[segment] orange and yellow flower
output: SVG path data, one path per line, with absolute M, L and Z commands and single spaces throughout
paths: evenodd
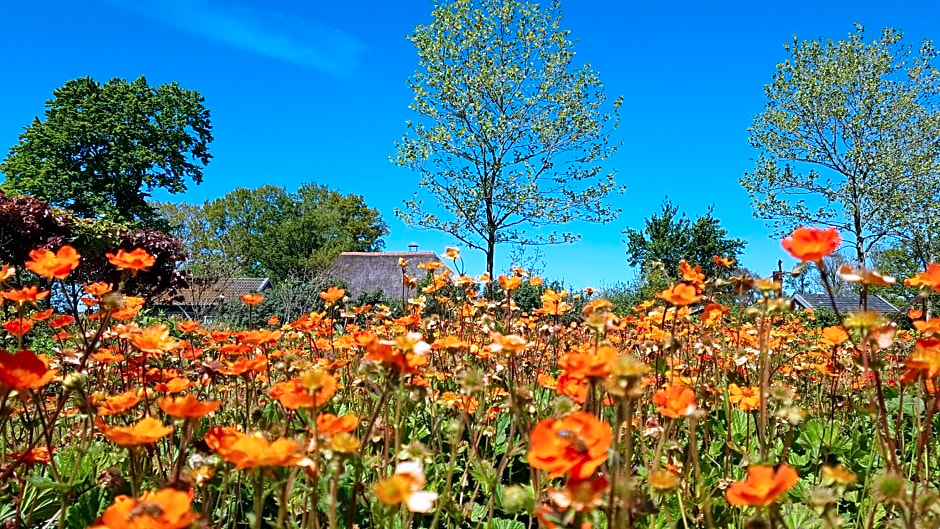
M 577 412 L 560 419 L 546 419 L 539 422 L 532 431 L 530 448 L 527 454 L 527 460 L 531 467 L 548 471 L 551 478 L 566 474 L 575 479 L 587 479 L 608 457 L 608 450 L 612 441 L 612 431 L 608 424 L 601 421 L 591 414 L 583 412 Z
M 790 237 L 783 239 L 782 246 L 793 257 L 803 262 L 822 262 L 822 258 L 831 254 L 840 246 L 841 239 L 836 228 L 821 229 L 806 227 L 800 227 L 795 230 Z
M 657 294 L 657 296 L 673 305 L 680 306 L 686 306 L 701 300 L 702 296 L 698 295 L 698 291 L 695 286 L 681 282 Z
M 653 398 L 653 403 L 657 405 L 659 413 L 666 417 L 674 419 L 690 415 L 696 408 L 696 401 L 695 392 L 688 387 L 677 384 L 672 384 L 658 391 Z
M 190 394 L 184 396 L 170 397 L 162 397 L 157 399 L 158 406 L 168 415 L 177 419 L 193 419 L 200 418 L 216 410 L 221 405 L 221 401 L 214 401 L 202 402 Z
M 129 270 L 133 274 L 146 270 L 155 264 L 155 257 L 151 255 L 146 251 L 141 248 L 137 248 L 130 252 L 119 249 L 116 254 L 106 253 L 106 256 L 111 264 L 121 270 Z
M 144 444 L 151 444 L 168 435 L 173 431 L 173 426 L 166 426 L 160 421 L 152 417 L 145 417 L 133 426 L 125 427 L 108 427 L 101 419 L 97 419 L 96 423 L 107 439 L 116 444 L 122 446 L 132 446 Z
M 78 266 L 81 256 L 73 247 L 66 245 L 61 247 L 58 251 L 54 253 L 47 249 L 38 249 L 30 251 L 30 260 L 25 263 L 27 269 L 41 276 L 48 278 L 64 279 L 68 277 L 73 270 Z
M 783 462 L 776 471 L 771 466 L 755 465 L 748 467 L 748 478 L 744 481 L 738 481 L 731 484 L 726 493 L 727 502 L 735 506 L 767 506 L 773 503 L 796 484 L 799 478 L 797 471 Z
M 18 390 L 34 389 L 47 385 L 56 375 L 58 371 L 49 369 L 47 361 L 31 351 L 25 350 L 15 354 L 11 354 L 4 350 L 0 349 L 0 383 Z
M 292 466 L 305 463 L 309 460 L 301 453 L 300 447 L 295 441 L 288 439 L 280 439 L 270 442 L 260 434 L 252 435 L 245 434 L 232 428 L 214 427 L 207 432 L 205 438 L 206 444 L 221 457 L 228 462 L 232 463 L 239 469 L 269 466 Z
M 733 383 L 729 385 L 729 403 L 736 406 L 742 411 L 747 412 L 755 410 L 759 408 L 761 399 L 760 388 L 756 387 L 746 387 L 742 388 Z
M 419 462 L 406 461 L 398 464 L 394 475 L 377 483 L 374 489 L 376 497 L 383 503 L 390 505 L 397 505 L 403 502 L 410 511 L 422 513 L 430 511 L 438 496 L 437 493 L 421 490 L 425 484 L 426 478 Z
M 183 529 L 189 527 L 199 516 L 191 511 L 191 494 L 183 491 L 168 488 L 156 492 L 148 491 L 138 498 L 129 497 L 124 495 L 116 497 L 114 503 L 104 511 L 100 520 L 102 525 L 93 526 L 97 528 L 104 527 L 108 529 Z
M 261 303 L 265 299 L 263 295 L 256 293 L 249 293 L 240 296 L 241 301 L 247 305 L 251 306 L 255 306 Z

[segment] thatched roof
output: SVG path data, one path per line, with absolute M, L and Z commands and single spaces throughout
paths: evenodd
M 418 251 L 410 252 L 343 252 L 330 267 L 326 269 L 322 275 L 327 278 L 339 279 L 346 282 L 348 295 L 355 297 L 361 293 L 381 291 L 390 298 L 397 299 L 402 296 L 402 271 L 399 265 L 399 258 L 403 258 L 408 262 L 405 272 L 410 276 L 422 279 L 427 276 L 427 271 L 419 268 L 417 264 L 442 260 L 434 252 Z M 416 293 L 413 288 L 405 291 L 407 297 L 413 297 Z
M 217 304 L 221 302 L 238 300 L 240 296 L 254 292 L 258 292 L 272 287 L 271 281 L 267 278 L 218 278 L 210 279 L 194 278 L 190 283 L 189 287 L 181 290 L 174 295 L 173 300 L 161 299 L 156 302 L 156 306 L 199 306 L 203 307 Z
M 832 310 L 833 303 L 827 294 L 796 293 L 792 298 L 797 308 L 820 310 Z M 856 293 L 838 294 L 832 297 L 839 311 L 845 313 L 858 311 L 860 307 L 860 295 Z M 883 314 L 897 314 L 900 310 L 880 295 L 867 294 L 867 306 L 868 310 Z

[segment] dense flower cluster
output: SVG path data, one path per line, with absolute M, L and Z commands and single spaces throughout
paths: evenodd
M 453 527 L 519 520 L 551 528 L 679 526 L 790 525 L 789 516 L 819 516 L 819 523 L 836 528 L 858 512 L 879 520 L 934 520 L 938 488 L 934 426 L 940 390 L 940 325 L 920 311 L 909 311 L 910 328 L 899 327 L 899 318 L 861 310 L 834 324 L 818 325 L 816 313 L 794 313 L 775 282 L 746 276 L 717 282 L 683 260 L 675 284 L 624 314 L 592 291 L 571 294 L 519 269 L 498 277 L 495 301 L 481 296 L 480 279 L 454 274 L 442 263 L 426 263 L 427 287 L 398 314 L 386 306 L 350 306 L 345 290 L 334 287 L 319 293 L 326 308 L 283 323 L 277 316 L 251 328 L 155 319 L 142 299 L 122 293 L 122 283 L 67 284 L 83 257 L 65 246 L 35 251 L 20 270 L 17 263 L 0 268 L 0 297 L 9 313 L 0 350 L 0 483 L 0 504 L 14 505 L 15 526 L 36 526 L 57 514 L 27 507 L 33 485 L 46 482 L 61 501 L 69 523 L 102 528 L 215 526 L 236 519 L 298 527 L 394 526 Z M 783 245 L 799 260 L 817 264 L 840 243 L 835 231 L 800 228 Z M 843 266 L 839 277 L 861 289 L 893 285 L 895 281 L 872 270 Z M 118 251 L 108 256 L 128 280 L 152 264 L 145 251 Z M 935 265 L 904 283 L 925 293 L 939 290 Z M 514 299 L 535 288 L 534 309 L 521 311 Z M 256 312 L 264 296 L 251 292 L 240 300 Z M 49 292 L 75 293 L 65 303 Z M 96 502 L 86 513 L 73 506 Z M 420 283 L 403 272 L 405 285 Z M 733 264 L 716 255 L 720 267 Z

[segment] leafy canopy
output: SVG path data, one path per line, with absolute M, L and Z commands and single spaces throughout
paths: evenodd
M 164 189 L 172 193 L 185 192 L 189 180 L 199 184 L 202 180 L 202 168 L 211 160 L 207 148 L 212 139 L 209 112 L 203 105 L 204 99 L 195 91 L 183 89 L 174 83 L 151 87 L 143 76 L 132 82 L 116 78 L 102 85 L 87 77 L 69 81 L 52 93 L 54 97 L 46 102 L 45 119 L 36 118 L 24 131 L 0 168 L 6 178 L 1 187 L 8 192 L 29 194 L 54 206 L 67 209 L 83 218 L 102 217 L 115 221 L 153 227 L 157 216 L 146 200 L 154 189 Z
M 938 73 L 932 64 L 937 52 L 927 40 L 916 49 L 902 43 L 902 32 L 885 27 L 879 39 L 865 41 L 864 28 L 858 25 L 845 41 L 796 40 L 785 46 L 789 58 L 777 66 L 772 82 L 764 87 L 767 103 L 750 128 L 750 143 L 758 152 L 755 168 L 740 180 L 750 196 L 757 215 L 785 233 L 802 223 L 838 227 L 855 251 L 855 258 L 863 265 L 871 248 L 913 222 L 918 223 L 938 195 L 937 169 L 940 152 L 940 117 L 938 110 Z
M 568 31 L 561 29 L 558 2 L 543 7 L 514 0 L 453 0 L 434 9 L 432 24 L 418 26 L 411 38 L 419 57 L 419 69 L 409 81 L 416 97 L 411 107 L 418 115 L 418 121 L 407 123 L 407 131 L 398 146 L 397 163 L 421 173 L 420 187 L 431 197 L 438 213 L 430 213 L 416 194 L 397 215 L 410 225 L 446 232 L 471 248 L 487 252 L 487 271 L 492 274 L 495 248 L 497 244 L 549 244 L 577 240 L 576 234 L 551 230 L 551 226 L 573 221 L 608 222 L 619 213 L 604 203 L 604 199 L 617 189 L 612 174 L 603 174 L 600 162 L 615 152 L 607 137 L 617 122 L 618 99 L 611 114 L 602 108 L 606 99 L 599 76 L 586 64 L 577 68 Z
M 184 239 L 193 253 L 193 261 L 188 265 L 198 277 L 210 277 L 221 274 L 227 277 L 234 273 L 257 277 L 268 277 L 277 282 L 293 278 L 304 278 L 322 271 L 343 251 L 379 251 L 383 245 L 382 237 L 388 233 L 388 228 L 377 210 L 367 206 L 360 195 L 345 195 L 317 184 L 303 184 L 297 192 L 288 192 L 282 187 L 267 185 L 252 189 L 239 188 L 220 198 L 198 205 L 159 204 L 175 233 Z

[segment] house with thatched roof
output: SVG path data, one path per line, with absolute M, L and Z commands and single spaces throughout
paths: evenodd
M 407 252 L 344 252 L 323 272 L 322 276 L 345 281 L 348 295 L 355 297 L 362 293 L 371 293 L 379 291 L 391 299 L 401 299 L 403 292 L 402 269 L 399 265 L 399 259 L 404 259 L 408 262 L 404 273 L 420 280 L 427 276 L 427 271 L 418 267 L 423 263 L 442 261 L 435 252 L 423 251 L 409 251 Z M 412 297 L 416 295 L 416 290 L 405 287 L 404 297 Z
M 833 311 L 833 300 L 839 312 L 846 313 L 859 311 L 861 304 L 859 293 L 836 294 L 831 301 L 828 294 L 808 293 L 795 293 L 792 298 L 796 309 L 824 310 Z M 880 295 L 867 294 L 867 309 L 881 314 L 892 315 L 899 313 L 899 309 Z
M 273 287 L 269 278 L 195 278 L 190 281 L 190 286 L 177 292 L 171 297 L 158 299 L 154 306 L 158 311 L 162 311 L 167 317 L 176 317 L 205 322 L 212 321 L 225 302 L 237 300 L 243 295 L 263 291 Z

